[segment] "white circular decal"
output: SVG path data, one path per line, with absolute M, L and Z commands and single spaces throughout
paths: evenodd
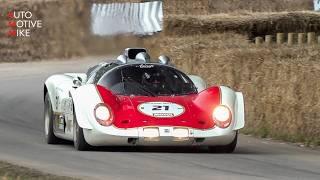
M 176 117 L 181 115 L 185 112 L 185 108 L 182 106 L 178 104 L 169 102 L 146 102 L 148 103 L 143 103 L 138 106 L 138 110 L 145 115 L 157 118 L 169 118 Z

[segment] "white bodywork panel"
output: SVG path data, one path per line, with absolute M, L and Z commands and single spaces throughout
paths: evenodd
M 190 78 L 197 88 L 198 92 L 200 92 L 206 89 L 207 88 L 207 84 L 206 83 L 201 77 L 193 75 L 188 75 L 189 79 Z
M 89 84 L 80 87 L 72 91 L 71 92 L 72 97 L 73 99 L 75 111 L 77 119 L 77 121 L 80 127 L 86 129 L 91 129 L 93 128 L 89 121 L 87 120 L 94 119 L 95 119 L 94 114 L 94 110 L 97 104 L 102 103 L 102 101 L 100 97 L 97 92 L 95 85 L 91 84 Z
M 61 101 L 65 98 L 69 98 L 69 91 L 74 89 L 73 86 L 73 79 L 76 77 L 82 77 L 80 78 L 84 80 L 82 81 L 86 81 L 86 74 L 80 73 L 65 73 L 67 74 L 55 75 L 51 76 L 46 80 L 45 84 L 47 88 L 53 107 L 54 112 L 62 112 L 62 110 Z
M 228 87 L 220 86 L 221 92 L 221 104 L 224 105 L 228 106 L 232 112 L 233 118 L 231 119 L 233 119 L 232 123 L 229 128 L 233 130 L 238 130 L 244 127 L 245 122 L 244 113 L 244 103 L 243 96 L 241 92 L 236 92 L 229 88 Z
M 236 92 L 236 96 L 235 109 L 235 119 L 237 123 L 235 124 L 234 129 L 234 130 L 238 130 L 244 127 L 245 123 L 245 112 L 244 97 L 242 93 L 240 92 Z
M 55 75 L 51 76 L 46 80 L 45 85 L 47 89 L 51 102 L 53 111 L 55 115 L 62 117 L 65 122 L 60 122 L 61 126 L 61 131 L 55 132 L 56 136 L 57 136 L 64 139 L 72 140 L 73 138 L 73 102 L 69 92 L 74 91 L 73 84 L 73 79 L 76 77 L 81 77 L 82 80 L 86 80 L 86 74 L 81 73 L 65 73 L 67 74 Z M 65 125 L 66 127 L 63 126 Z

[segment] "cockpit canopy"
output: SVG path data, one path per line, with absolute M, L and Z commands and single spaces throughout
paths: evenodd
M 93 67 L 89 68 L 86 74 L 88 79 L 86 83 L 90 83 L 97 84 L 100 80 L 105 74 L 109 74 L 113 69 L 121 67 L 127 65 L 135 65 L 131 67 L 140 67 L 140 70 L 134 69 L 122 70 L 125 74 L 128 70 L 129 72 L 138 74 L 141 77 L 135 77 L 139 83 L 147 84 L 155 86 L 163 81 L 167 82 L 169 78 L 164 76 L 167 75 L 161 71 L 175 72 L 178 78 L 174 79 L 171 79 L 173 82 L 179 80 L 179 77 L 188 84 L 189 78 L 181 72 L 173 68 L 166 67 L 168 66 L 173 66 L 170 62 L 170 58 L 163 55 L 158 58 L 158 63 L 152 63 L 149 55 L 146 49 L 142 48 L 128 48 L 119 56 L 118 56 L 116 60 L 107 62 L 103 62 Z M 181 87 L 185 89 L 183 89 L 179 92 L 174 90 L 173 94 L 186 93 L 190 92 L 185 87 Z M 146 72 L 144 77 L 138 73 L 144 72 L 143 69 L 149 69 L 157 72 L 154 74 L 150 71 L 145 70 Z M 122 75 L 121 77 L 126 79 L 130 76 L 123 76 L 123 74 L 118 74 L 118 78 Z M 157 78 L 160 80 L 155 81 L 154 84 L 150 84 L 153 79 Z M 139 78 L 145 78 L 141 82 Z M 125 88 L 126 92 L 123 92 L 125 95 L 128 90 Z M 153 68 L 147 68 L 150 66 Z M 166 70 L 160 70 L 164 68 Z M 159 92 L 154 93 L 158 94 Z M 163 92 L 160 94 L 164 94 Z
M 115 94 L 120 95 L 126 95 L 149 96 L 154 96 L 187 95 L 197 93 L 197 90 L 195 86 L 188 76 L 181 72 L 171 67 L 155 64 L 128 64 L 130 65 L 120 66 L 103 75 L 97 84 L 102 86 L 110 90 Z

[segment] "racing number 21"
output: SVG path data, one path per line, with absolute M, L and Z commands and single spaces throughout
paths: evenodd
M 168 111 L 169 110 L 169 106 L 167 106 L 155 105 L 157 106 L 153 106 L 152 110 L 155 111 L 162 111 L 160 110 Z

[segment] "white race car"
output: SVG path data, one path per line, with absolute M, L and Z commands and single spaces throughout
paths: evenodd
M 228 153 L 233 152 L 237 144 L 238 130 L 244 127 L 245 122 L 243 94 L 223 86 L 215 86 L 207 88 L 203 79 L 197 76 L 185 74 L 172 66 L 168 57 L 164 56 L 159 57 L 158 63 L 152 63 L 145 49 L 138 49 L 128 48 L 115 60 L 102 63 L 89 69 L 87 73 L 70 73 L 54 75 L 47 79 L 44 86 L 44 109 L 45 135 L 47 143 L 56 144 L 61 139 L 73 141 L 76 150 L 87 150 L 92 146 L 208 146 L 211 150 Z

